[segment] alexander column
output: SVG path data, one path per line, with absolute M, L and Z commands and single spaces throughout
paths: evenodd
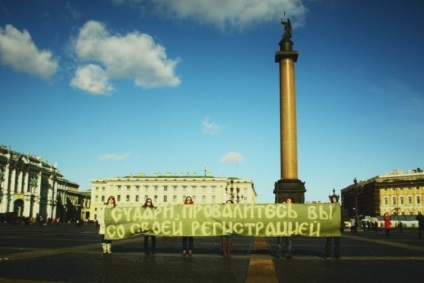
M 276 52 L 275 58 L 275 62 L 279 63 L 280 85 L 280 138 L 281 160 L 281 179 L 276 182 L 274 190 L 275 198 L 275 203 L 281 203 L 286 201 L 287 197 L 292 197 L 296 203 L 304 203 L 305 199 L 304 195 L 306 191 L 304 183 L 298 179 L 297 139 L 296 105 L 295 78 L 294 64 L 297 60 L 299 52 L 292 50 L 293 41 L 291 41 L 292 31 L 290 20 L 281 19 L 284 29 L 284 34 L 279 44 L 280 50 Z

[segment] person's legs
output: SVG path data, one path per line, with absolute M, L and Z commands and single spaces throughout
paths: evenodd
M 155 254 L 156 240 L 156 236 L 151 236 L 152 248 L 152 252 L 153 256 Z
M 107 245 L 104 238 L 104 235 L 102 235 L 101 238 L 102 246 L 103 254 L 107 254 Z
M 184 237 L 182 238 L 183 246 L 183 255 L 186 255 L 187 251 L 187 245 L 188 237 Z
M 227 251 L 227 236 L 221 236 L 221 247 L 223 252 L 223 256 L 225 257 L 228 256 Z
M 228 257 L 231 256 L 231 247 L 232 245 L 231 240 L 231 236 L 227 236 L 226 242 L 226 246 L 227 254 Z
M 327 237 L 326 240 L 326 248 L 325 257 L 327 258 L 331 258 L 331 245 L 332 239 L 331 237 Z
M 340 258 L 340 237 L 334 237 L 335 245 L 335 258 Z
M 276 257 L 279 257 L 277 258 L 281 257 L 282 251 L 283 242 L 282 244 L 283 238 L 281 237 L 277 237 L 277 248 Z
M 149 254 L 148 247 L 148 240 L 149 236 L 145 235 L 144 238 L 144 243 L 143 241 L 144 245 L 144 252 L 147 256 Z
M 193 237 L 188 237 L 188 251 L 189 249 L 188 253 L 191 257 L 192 254 L 193 244 Z
M 291 257 L 292 255 L 292 237 L 286 237 L 284 238 L 285 242 L 286 256 L 287 257 Z
M 112 241 L 110 240 L 106 240 L 107 255 L 108 254 L 112 254 L 111 250 L 112 248 Z

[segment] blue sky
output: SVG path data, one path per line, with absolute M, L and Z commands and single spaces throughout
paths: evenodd
M 278 65 L 273 61 L 284 29 L 280 23 L 284 10 L 292 22 L 294 49 L 300 52 L 295 66 L 296 78 L 299 178 L 306 183 L 306 201 L 327 201 L 334 187 L 337 192 L 351 183 L 354 177 L 361 180 L 394 170 L 408 171 L 424 165 L 424 74 L 424 2 L 420 0 L 401 1 L 383 0 L 310 1 L 294 0 L 207 0 L 154 1 L 142 0 L 58 1 L 53 0 L 29 1 L 0 0 L 0 77 L 1 119 L 0 142 L 16 151 L 41 156 L 57 167 L 65 177 L 80 184 L 80 190 L 89 189 L 93 179 L 144 173 L 148 175 L 158 172 L 203 174 L 205 166 L 212 175 L 253 179 L 260 203 L 274 202 L 274 183 L 280 179 L 279 110 Z

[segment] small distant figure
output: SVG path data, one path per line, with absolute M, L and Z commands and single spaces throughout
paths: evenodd
M 366 232 L 367 228 L 366 230 L 367 224 L 365 220 L 361 222 L 363 231 Z
M 374 230 L 377 234 L 378 232 L 378 225 L 379 227 L 378 221 L 376 221 L 373 223 L 374 227 Z
M 384 215 L 383 219 L 384 221 L 385 236 L 390 236 L 390 233 L 391 223 L 389 214 L 386 212 Z
M 351 222 L 351 232 L 353 233 L 357 233 L 357 221 L 354 219 L 352 219 Z
M 422 237 L 422 233 L 424 230 L 424 216 L 420 213 L 422 212 L 418 212 L 418 216 L 417 214 L 416 219 L 418 221 L 418 225 L 419 237 L 420 238 Z
M 326 239 L 326 243 L 325 258 L 327 259 L 331 259 L 332 250 L 331 247 L 333 239 L 334 239 L 334 245 L 335 243 L 334 252 L 334 257 L 337 259 L 341 258 L 340 257 L 340 237 L 327 237 Z M 331 196 L 331 203 L 339 205 L 338 201 L 338 197 L 336 195 L 332 195 L 334 196 Z

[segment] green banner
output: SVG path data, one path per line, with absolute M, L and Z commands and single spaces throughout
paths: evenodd
M 262 237 L 289 236 L 296 236 L 325 237 L 340 236 L 341 212 L 340 206 L 335 204 L 196 204 L 192 205 L 172 205 L 158 207 L 154 209 L 136 206 L 105 208 L 106 239 L 115 240 L 123 239 L 140 234 L 163 236 L 217 236 L 234 234 L 235 235 Z

